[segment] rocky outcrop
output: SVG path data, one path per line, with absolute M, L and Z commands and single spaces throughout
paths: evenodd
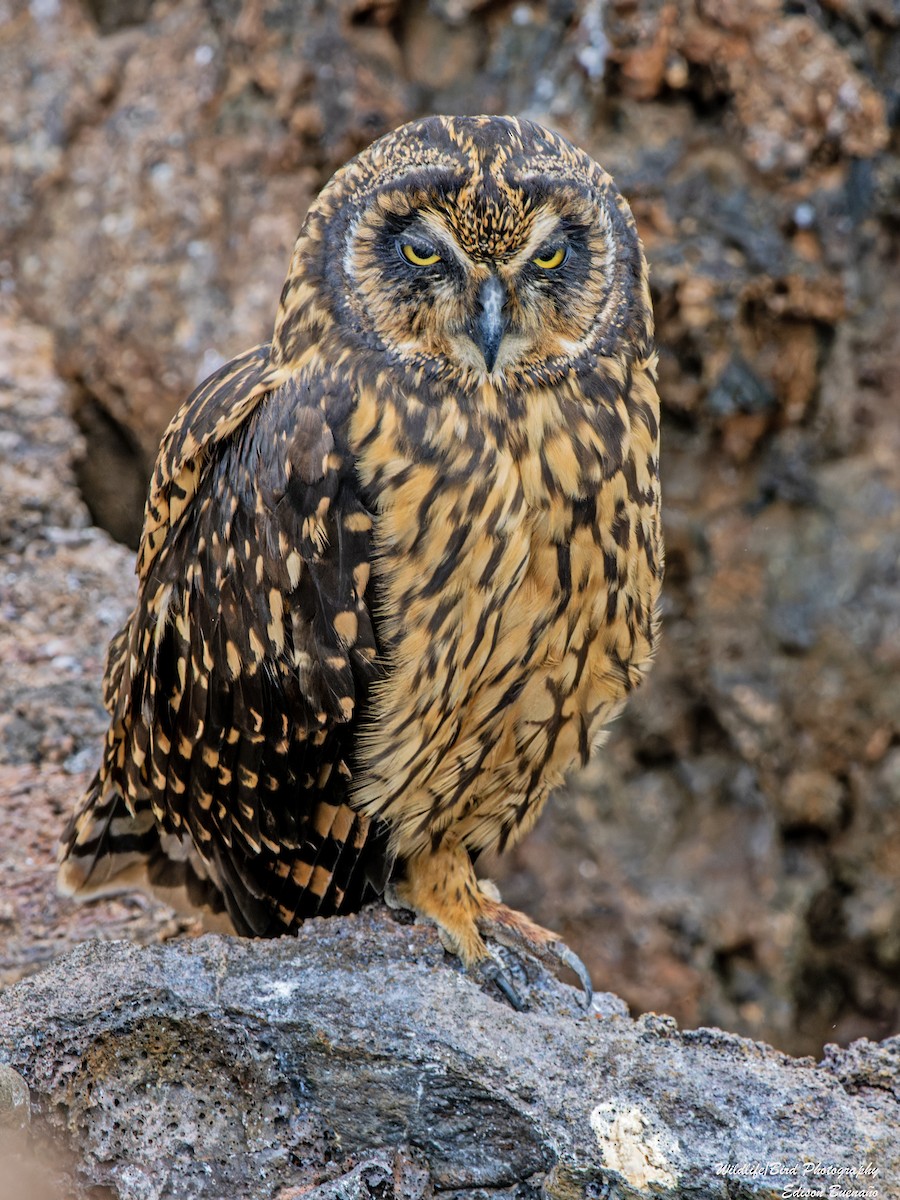
M 4 831 L 0 846 L 0 987 L 82 939 L 91 936 L 151 938 L 175 927 L 168 911 L 133 897 L 116 897 L 82 909 L 60 900 L 55 893 L 55 855 L 62 825 L 94 770 L 106 722 L 98 688 L 108 641 L 123 621 L 134 596 L 133 554 L 93 525 L 77 489 L 74 462 L 84 445 L 66 408 L 66 389 L 53 367 L 52 342 L 47 332 L 25 319 L 10 300 L 0 297 L 0 554 L 0 798 Z
M 895 1196 L 900 1163 L 900 1040 L 828 1050 L 820 1066 L 713 1029 L 680 1033 L 670 1018 L 629 1019 L 616 999 L 600 996 L 593 1012 L 583 1014 L 572 990 L 532 973 L 529 1012 L 519 1013 L 479 990 L 442 951 L 433 930 L 401 924 L 380 908 L 353 918 L 309 922 L 297 939 L 253 943 L 211 936 L 143 949 L 124 943 L 86 945 L 0 995 L 0 1057 L 26 1080 L 31 1092 L 33 1142 L 47 1146 L 57 1195 L 148 1200 L 240 1197 L 244 1200 L 363 1200 L 546 1196 L 554 1200 L 591 1196 L 639 1200 L 665 1197 L 780 1198 L 791 1184 L 850 1186 L 880 1200 Z
M 900 16 L 889 0 L 836 0 L 808 6 L 726 0 L 556 0 L 552 3 L 368 0 L 185 0 L 8 0 L 0 40 L 0 304 L 7 305 L 1 349 L 0 803 L 8 836 L 1 846 L 0 978 L 8 981 L 88 933 L 154 938 L 170 916 L 123 897 L 77 913 L 52 896 L 54 838 L 100 752 L 99 680 L 106 643 L 133 598 L 132 558 L 90 522 L 134 541 L 153 448 L 167 417 L 197 380 L 224 359 L 268 335 L 292 240 L 309 199 L 337 165 L 383 129 L 426 110 L 519 111 L 562 129 L 604 162 L 632 202 L 648 254 L 659 326 L 667 567 L 663 647 L 653 674 L 615 729 L 597 770 L 556 802 L 534 835 L 512 855 L 487 867 L 508 898 L 567 936 L 599 979 L 610 981 L 635 1008 L 673 1012 L 682 1024 L 716 1023 L 800 1052 L 900 1028 L 900 494 L 900 379 L 896 121 Z

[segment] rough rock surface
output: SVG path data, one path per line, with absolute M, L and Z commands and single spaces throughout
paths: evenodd
M 76 487 L 74 463 L 83 446 L 65 406 L 66 390 L 53 367 L 50 335 L 21 316 L 9 299 L 0 303 L 0 557 L 0 798 L 4 835 L 0 845 L 0 987 L 85 937 L 133 937 L 140 941 L 177 928 L 167 910 L 127 896 L 80 908 L 55 895 L 55 855 L 61 827 L 94 769 L 106 722 L 98 687 L 108 642 L 126 615 L 134 594 L 133 555 L 92 524 Z
M 309 199 L 339 162 L 386 127 L 425 111 L 515 111 L 546 121 L 577 139 L 610 169 L 633 204 L 651 264 L 661 346 L 667 575 L 664 645 L 655 671 L 614 732 L 598 770 L 555 804 L 534 836 L 500 864 L 487 864 L 509 899 L 563 932 L 600 979 L 639 1009 L 671 1011 L 685 1026 L 711 1022 L 803 1052 L 900 1028 L 900 485 L 900 241 L 897 136 L 900 11 L 892 0 L 847 0 L 780 5 L 771 0 L 550 0 L 429 0 L 252 0 L 0 0 L 0 294 L 24 312 L 4 325 L 0 462 L 0 798 L 4 819 L 0 978 L 10 980 L 86 933 L 152 938 L 168 928 L 164 912 L 121 898 L 78 913 L 52 896 L 55 836 L 100 750 L 99 676 L 106 642 L 133 597 L 131 557 L 90 525 L 77 482 L 94 517 L 121 539 L 135 539 L 150 458 L 165 420 L 193 384 L 226 357 L 267 336 L 290 247 Z
M 154 1200 L 241 1197 L 247 1200 L 402 1198 L 548 1197 L 553 1198 L 780 1197 L 806 1162 L 831 1171 L 866 1168 L 865 1195 L 890 1200 L 900 1176 L 900 1040 L 829 1050 L 821 1066 L 712 1029 L 680 1033 L 670 1018 L 629 1019 L 603 996 L 595 1012 L 579 1015 L 572 990 L 537 976 L 532 1011 L 518 1014 L 484 993 L 445 957 L 432 930 L 399 924 L 382 908 L 352 918 L 310 922 L 295 939 L 256 944 L 211 936 L 142 949 L 126 943 L 88 944 L 0 995 L 0 1057 L 28 1082 L 32 1105 L 32 1135 L 56 1145 L 56 1194 Z

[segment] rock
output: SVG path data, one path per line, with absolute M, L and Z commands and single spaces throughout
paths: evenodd
M 4 498 L 0 513 L 0 663 L 0 802 L 5 833 L 0 848 L 0 870 L 4 883 L 0 917 L 0 987 L 86 936 L 131 936 L 143 941 L 175 928 L 169 910 L 133 897 L 108 898 L 95 907 L 79 908 L 56 897 L 54 885 L 56 846 L 64 822 L 95 768 L 106 724 L 99 686 L 108 642 L 125 618 L 134 597 L 133 555 L 92 525 L 76 486 L 75 464 L 84 447 L 66 408 L 66 387 L 54 370 L 47 332 L 24 319 L 9 299 L 0 301 L 0 486 Z
M 434 1195 L 434 1185 L 428 1168 L 420 1156 L 396 1149 L 375 1151 L 365 1155 L 359 1164 L 317 1186 L 304 1185 L 295 1187 L 289 1186 L 277 1194 L 274 1200 L 298 1200 L 309 1197 L 318 1200 L 379 1200 L 388 1195 L 399 1200 L 431 1200 Z
M 572 990 L 538 975 L 532 1011 L 518 1014 L 481 991 L 441 950 L 434 930 L 398 924 L 386 909 L 374 909 L 351 918 L 309 922 L 297 938 L 258 943 L 210 936 L 143 948 L 121 943 L 89 943 L 0 995 L 0 1056 L 27 1079 L 46 1134 L 67 1142 L 74 1159 L 69 1187 L 75 1199 L 99 1187 L 128 1200 L 241 1196 L 249 1200 L 312 1194 L 323 1199 L 393 1195 L 413 1197 L 545 1194 L 554 1197 L 601 1194 L 636 1199 L 683 1195 L 776 1197 L 807 1162 L 835 1168 L 868 1166 L 883 1197 L 900 1171 L 900 1109 L 896 1092 L 898 1041 L 831 1049 L 822 1065 L 790 1059 L 766 1046 L 710 1029 L 681 1033 L 670 1018 L 581 1014 Z
M 30 1123 L 31 1111 L 29 1089 L 24 1079 L 7 1065 L 0 1065 L 0 1129 L 4 1130 L 15 1129 L 22 1130 L 27 1128 Z
M 292 244 L 311 197 L 334 167 L 404 117 L 397 48 L 387 33 L 353 26 L 351 5 L 272 3 L 246 10 L 241 20 L 198 2 L 175 6 L 134 5 L 121 30 L 108 5 L 97 5 L 103 38 L 73 0 L 59 0 L 67 36 L 60 39 L 56 23 L 36 21 L 27 5 L 0 49 L 0 65 L 7 79 L 29 71 L 62 83 L 88 62 L 87 76 L 59 93 L 52 87 L 23 88 L 6 124 L 15 139 L 32 147 L 36 164 L 21 150 L 7 184 L 28 230 L 7 251 L 16 261 L 17 288 L 33 313 L 55 329 L 57 353 L 65 374 L 79 384 L 78 402 L 87 424 L 98 421 L 97 408 L 122 433 L 121 472 L 136 471 L 144 486 L 162 429 L 184 395 L 227 358 L 268 336 Z M 68 181 L 45 206 L 41 190 L 61 176 Z M 225 174 L 233 181 L 225 191 L 216 183 Z
M 781 820 L 785 828 L 793 830 L 802 829 L 816 829 L 826 832 L 833 832 L 839 827 L 843 808 L 843 790 L 835 777 L 825 771 L 812 768 L 792 772 L 779 789 L 776 799 Z
M 627 93 L 640 101 L 656 97 L 664 85 L 680 90 L 691 83 L 690 67 L 708 72 L 713 87 L 722 90 L 733 106 L 747 158 L 761 171 L 792 170 L 804 166 L 826 146 L 836 146 L 846 155 L 870 157 L 886 147 L 888 136 L 883 97 L 857 69 L 848 53 L 809 16 L 785 16 L 776 0 L 740 5 L 731 0 L 716 0 L 697 6 L 684 2 L 661 4 L 620 0 L 612 6 L 609 25 L 612 36 L 611 58 L 619 65 Z
M 80 910 L 54 896 L 53 863 L 57 834 L 98 761 L 105 722 L 99 686 L 107 643 L 134 599 L 133 556 L 109 538 L 135 541 L 151 455 L 172 408 L 219 361 L 268 334 L 291 243 L 308 200 L 335 167 L 383 128 L 427 110 L 518 111 L 550 123 L 580 142 L 611 170 L 633 205 L 649 257 L 659 331 L 667 569 L 663 644 L 654 673 L 613 730 L 598 768 L 557 798 L 534 834 L 511 855 L 485 866 L 507 898 L 566 935 L 600 979 L 638 1008 L 672 1011 L 684 1025 L 716 1023 L 801 1053 L 866 1035 L 878 1039 L 900 1028 L 900 859 L 898 495 L 898 157 L 884 130 L 897 119 L 897 6 L 885 0 L 842 0 L 785 15 L 771 3 L 556 0 L 547 4 L 370 0 L 153 3 L 149 0 L 6 0 L 0 24 L 0 433 L 0 795 L 5 835 L 0 851 L 0 983 L 9 983 L 88 935 L 155 940 L 183 927 L 167 910 L 124 895 Z

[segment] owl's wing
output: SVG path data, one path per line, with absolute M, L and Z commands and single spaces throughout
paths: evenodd
M 372 519 L 361 501 L 344 433 L 352 398 L 334 378 L 297 384 L 270 371 L 266 346 L 234 360 L 198 389 L 168 429 L 154 472 L 138 564 L 140 581 L 137 608 L 111 648 L 105 689 L 111 724 L 101 770 L 66 836 L 63 886 L 79 890 L 142 862 L 156 890 L 180 885 L 212 907 L 224 905 L 239 932 L 276 933 L 306 916 L 357 908 L 366 890 L 366 871 L 378 872 L 382 847 L 368 821 L 348 805 L 348 761 L 361 706 L 375 669 L 375 637 L 366 600 Z

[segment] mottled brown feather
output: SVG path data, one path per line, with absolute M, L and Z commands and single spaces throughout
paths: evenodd
M 290 381 L 271 391 L 263 390 L 268 356 L 256 349 L 216 375 L 216 387 L 202 386 L 171 425 L 161 450 L 148 505 L 148 526 L 139 563 L 139 602 L 126 627 L 113 642 L 107 676 L 114 722 L 100 771 L 66 836 L 69 883 L 84 888 L 98 881 L 97 826 L 109 812 L 152 810 L 159 833 L 186 837 L 221 894 L 235 927 L 242 932 L 274 933 L 309 915 L 357 906 L 366 892 L 365 859 L 369 821 L 349 808 L 347 761 L 375 655 L 374 635 L 364 599 L 353 591 L 353 570 L 368 559 L 368 536 L 347 539 L 339 529 L 344 514 L 364 513 L 347 470 L 332 459 L 335 441 L 328 424 L 329 397 L 324 390 L 314 403 Z M 352 648 L 340 637 L 340 614 L 360 611 Z M 186 453 L 198 467 L 190 471 L 191 502 L 173 507 L 172 496 L 184 490 Z M 148 833 L 134 853 L 147 855 Z M 325 869 L 334 874 L 324 890 L 320 880 Z
M 647 670 L 654 650 L 663 556 L 659 515 L 657 363 L 646 264 L 629 209 L 604 170 L 564 139 L 525 120 L 429 117 L 386 136 L 338 172 L 313 205 L 296 244 L 271 343 L 243 354 L 201 386 L 172 423 L 163 442 L 148 498 L 135 613 L 111 647 L 105 695 L 112 721 L 102 766 L 64 841 L 63 881 L 84 892 L 123 845 L 135 864 L 170 854 L 197 894 L 213 892 L 240 932 L 275 933 L 314 913 L 349 911 L 392 872 L 401 900 L 438 922 L 449 944 L 473 964 L 487 954 L 480 932 L 501 910 L 478 890 L 472 856 L 511 844 L 533 825 L 550 791 L 601 746 L 605 729 Z M 403 250 L 409 240 L 425 249 L 421 269 Z

